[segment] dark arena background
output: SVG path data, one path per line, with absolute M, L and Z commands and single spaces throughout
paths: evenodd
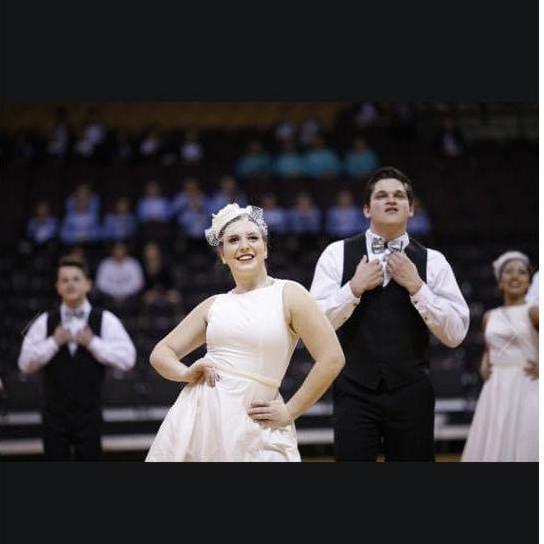
M 84 255 L 95 280 L 101 261 L 110 255 L 114 242 L 121 241 L 142 269 L 144 283 L 123 294 L 102 292 L 96 282 L 90 300 L 108 308 L 122 320 L 137 347 L 137 363 L 130 372 L 110 371 L 104 386 L 105 460 L 142 460 L 160 423 L 181 385 L 160 378 L 147 362 L 153 345 L 201 300 L 232 287 L 231 280 L 203 239 L 203 229 L 210 225 L 210 213 L 232 200 L 263 206 L 270 229 L 269 275 L 296 280 L 309 289 L 318 255 L 329 242 L 362 230 L 366 225 L 360 209 L 365 178 L 378 166 L 395 165 L 412 179 L 418 201 L 408 232 L 428 246 L 444 252 L 451 264 L 471 311 L 471 325 L 465 341 L 454 350 L 430 341 L 431 376 L 437 395 L 435 426 L 437 460 L 458 461 L 481 386 L 478 369 L 482 352 L 481 314 L 501 303 L 490 262 L 506 249 L 524 250 L 538 269 L 538 105 L 525 103 L 396 103 L 376 102 L 268 103 L 80 103 L 15 105 L 3 108 L 0 141 L 3 192 L 0 267 L 0 453 L 5 459 L 40 460 L 40 375 L 24 376 L 16 363 L 25 331 L 33 318 L 56 303 L 55 268 L 60 256 L 72 251 Z M 332 460 L 331 392 L 296 422 L 303 460 Z M 306 376 L 311 361 L 304 347 L 296 350 L 281 390 L 288 399 Z M 203 355 L 200 349 L 188 361 Z

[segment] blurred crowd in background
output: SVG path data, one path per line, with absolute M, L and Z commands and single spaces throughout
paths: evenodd
M 231 288 L 230 278 L 205 242 L 203 231 L 210 225 L 210 215 L 231 201 L 261 206 L 270 231 L 270 275 L 294 279 L 309 288 L 317 258 L 328 242 L 363 231 L 368 225 L 361 211 L 362 191 L 367 176 L 381 165 L 395 166 L 412 178 L 417 198 L 408 233 L 447 255 L 471 309 L 471 330 L 462 346 L 453 351 L 431 344 L 431 365 L 438 396 L 476 396 L 480 385 L 477 370 L 482 346 L 481 315 L 500 300 L 489 263 L 501 252 L 512 247 L 527 252 L 538 268 L 538 177 L 537 106 L 518 104 L 394 104 L 363 102 L 359 103 L 253 105 L 249 114 L 242 105 L 214 107 L 215 120 L 202 104 L 193 107 L 190 123 L 176 124 L 176 114 L 163 107 L 158 120 L 153 120 L 153 106 L 123 122 L 126 106 L 74 105 L 36 108 L 36 122 L 32 123 L 32 108 L 5 112 L 8 122 L 0 134 L 6 228 L 0 235 L 4 250 L 0 259 L 1 320 L 0 363 L 5 409 L 28 409 L 35 403 L 36 383 L 17 372 L 16 360 L 26 325 L 36 314 L 55 304 L 54 273 L 59 256 L 72 252 L 85 257 L 94 276 L 93 301 L 107 307 L 122 319 L 138 348 L 138 363 L 129 374 L 112 373 L 105 404 L 171 403 L 172 385 L 159 381 L 146 362 L 152 345 L 196 304 L 211 294 Z M 309 358 L 298 349 L 283 386 L 287 397 L 305 374 Z

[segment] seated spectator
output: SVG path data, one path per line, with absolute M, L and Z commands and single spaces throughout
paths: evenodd
M 128 254 L 128 248 L 126 244 L 122 242 L 116 242 L 112 247 L 111 256 L 106 258 L 101 261 L 98 267 L 96 277 L 96 286 L 100 294 L 104 295 L 108 298 L 117 303 L 121 303 L 127 299 L 136 295 L 141 291 L 144 285 L 144 280 L 142 268 L 139 262 Z
M 190 177 L 183 180 L 179 192 L 171 199 L 170 212 L 172 216 L 176 216 L 185 209 L 191 196 L 195 195 L 201 198 L 206 208 L 207 206 L 207 198 L 201 188 L 199 181 L 195 178 Z
M 278 142 L 282 143 L 288 141 L 294 141 L 297 133 L 297 125 L 290 120 L 286 118 L 277 125 L 274 132 L 275 137 Z
M 188 199 L 182 211 L 177 214 L 177 220 L 181 230 L 187 237 L 204 241 L 204 230 L 209 227 L 210 220 L 210 216 L 204 200 L 198 193 L 188 194 Z
M 328 236 L 339 238 L 345 238 L 365 230 L 369 225 L 369 221 L 363 214 L 361 209 L 354 205 L 353 197 L 350 191 L 342 190 L 337 194 L 336 201 L 336 205 L 328 209 L 326 216 L 326 225 L 325 229 Z
M 430 220 L 426 211 L 418 197 L 414 197 L 414 215 L 408 220 L 407 231 L 410 235 L 416 236 L 429 236 L 432 231 Z
M 352 178 L 360 179 L 378 168 L 379 162 L 377 155 L 368 145 L 366 139 L 362 137 L 358 137 L 354 140 L 352 149 L 347 154 L 345 162 L 345 169 L 348 175 Z
M 48 140 L 46 149 L 48 154 L 59 158 L 63 158 L 67 156 L 71 142 L 71 132 L 68 120 L 67 110 L 63 107 L 59 107 L 56 112 L 56 119 L 48 134 Z
M 359 108 L 356 112 L 353 119 L 355 126 L 361 128 L 365 128 L 376 125 L 380 120 L 380 114 L 376 106 L 373 102 L 366 101 L 362 102 Z
M 139 199 L 137 207 L 137 218 L 141 223 L 154 222 L 168 222 L 170 218 L 170 208 L 168 200 L 162 193 L 160 184 L 155 180 L 151 180 L 146 183 L 144 190 L 144 195 Z
M 116 134 L 115 139 L 115 156 L 120 159 L 125 160 L 131 160 L 134 156 L 134 144 L 131 137 L 130 133 L 124 129 L 120 129 Z
M 128 197 L 120 197 L 115 203 L 113 212 L 108 213 L 105 217 L 102 228 L 102 238 L 105 240 L 125 240 L 131 237 L 136 233 L 137 225 L 135 215 L 131 212 L 130 205 L 130 201 Z
M 73 193 L 68 196 L 65 204 L 67 212 L 73 212 L 76 207 L 76 202 L 78 199 L 87 201 L 92 212 L 97 216 L 100 214 L 100 199 L 97 193 L 93 192 L 92 187 L 88 182 L 80 182 L 76 187 Z
M 314 118 L 310 118 L 303 122 L 300 128 L 299 135 L 299 142 L 305 147 L 311 146 L 320 133 L 321 127 L 318 121 Z
M 279 154 L 274 163 L 274 173 L 281 178 L 295 178 L 304 175 L 304 160 L 301 154 L 297 152 L 296 145 L 293 140 L 285 140 L 283 144 L 283 150 L 281 154 Z
M 466 146 L 463 134 L 456 122 L 452 117 L 447 116 L 443 120 L 441 129 L 436 134 L 434 142 L 434 150 L 436 154 L 445 158 L 455 158 L 464 154 Z
M 341 167 L 340 161 L 336 152 L 327 146 L 324 137 L 319 134 L 314 140 L 312 147 L 304 156 L 305 174 L 310 177 L 319 178 L 336 176 L 339 172 Z
M 248 205 L 248 199 L 244 192 L 240 190 L 237 182 L 235 178 L 229 175 L 227 175 L 222 177 L 219 183 L 220 189 L 213 194 L 208 203 L 210 213 L 215 213 L 228 204 L 234 202 L 238 203 L 240 207 L 244 207 Z
M 240 178 L 244 179 L 252 177 L 261 177 L 268 176 L 271 172 L 271 160 L 269 155 L 264 150 L 261 142 L 257 140 L 252 140 L 248 143 L 246 153 L 239 158 L 236 165 L 236 173 Z
M 60 235 L 63 242 L 67 244 L 71 244 L 98 241 L 101 237 L 101 231 L 98 216 L 95 205 L 93 210 L 93 202 L 90 191 L 84 190 L 78 190 L 74 195 L 74 200 L 67 205 L 68 212 L 63 221 Z
M 181 297 L 174 287 L 173 279 L 169 269 L 164 263 L 163 256 L 160 246 L 154 242 L 149 242 L 144 246 L 143 253 L 143 270 L 145 283 L 144 288 L 143 301 L 146 306 L 162 307 L 167 306 L 173 309 L 181 303 Z
M 321 228 L 321 211 L 315 204 L 310 194 L 305 192 L 302 192 L 297 194 L 294 206 L 289 211 L 289 231 L 296 235 L 309 234 L 316 234 L 320 232 Z
M 185 135 L 185 137 L 180 147 L 180 155 L 183 162 L 190 164 L 196 164 L 202 161 L 204 157 L 204 150 L 199 138 L 198 132 L 194 130 L 188 130 Z
M 41 245 L 54 238 L 58 235 L 59 223 L 57 218 L 52 215 L 49 203 L 45 201 L 40 201 L 35 205 L 33 217 L 29 220 L 27 228 L 27 236 L 36 244 Z
M 278 205 L 278 201 L 276 195 L 273 193 L 267 193 L 262 196 L 261 203 L 264 219 L 268 227 L 269 233 L 283 234 L 287 232 L 288 224 L 288 220 L 287 211 Z
M 162 150 L 163 142 L 158 129 L 158 125 L 152 125 L 144 131 L 143 139 L 142 137 L 138 148 L 140 156 L 144 158 L 153 158 L 157 157 Z
M 98 111 L 94 108 L 89 108 L 87 114 L 87 119 L 80 133 L 80 137 L 76 142 L 74 148 L 77 153 L 85 157 L 91 157 L 96 151 L 98 146 L 105 140 L 106 134 L 105 127 L 99 118 Z

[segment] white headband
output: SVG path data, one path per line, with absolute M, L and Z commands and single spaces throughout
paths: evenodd
M 205 230 L 205 236 L 208 242 L 212 246 L 218 246 L 220 241 L 219 238 L 221 232 L 226 225 L 233 220 L 242 215 L 247 215 L 251 220 L 257 224 L 266 237 L 268 230 L 263 217 L 263 210 L 258 207 L 250 205 L 242 209 L 237 203 L 232 203 L 227 205 L 215 214 L 212 214 L 212 226 Z
M 511 260 L 522 260 L 529 268 L 530 262 L 528 256 L 521 252 L 517 251 L 507 251 L 499 256 L 493 263 L 493 268 L 495 277 L 499 282 L 502 269 L 506 263 Z

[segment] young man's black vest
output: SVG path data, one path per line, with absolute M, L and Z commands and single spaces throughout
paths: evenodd
M 64 414 L 95 410 L 100 410 L 101 402 L 101 388 L 105 372 L 105 366 L 97 361 L 89 351 L 82 346 L 78 346 L 73 356 L 70 353 L 67 344 L 64 344 L 53 358 L 44 368 L 44 393 L 45 409 L 52 413 Z M 101 336 L 102 318 L 103 310 L 93 307 L 89 315 L 88 324 L 94 335 Z M 47 314 L 47 337 L 51 336 L 61 321 L 60 308 Z
M 337 332 L 346 357 L 346 365 L 343 371 L 344 376 L 368 388 L 376 390 L 383 379 L 388 390 L 417 381 L 429 372 L 426 355 L 429 339 L 428 329 L 423 320 L 411 302 L 407 290 L 391 279 L 385 288 L 381 286 L 363 294 L 352 315 Z M 351 279 L 361 258 L 367 254 L 365 233 L 344 240 L 344 263 L 342 285 Z M 427 256 L 427 249 L 412 239 L 405 250 L 406 255 L 414 262 L 422 280 L 426 282 Z

